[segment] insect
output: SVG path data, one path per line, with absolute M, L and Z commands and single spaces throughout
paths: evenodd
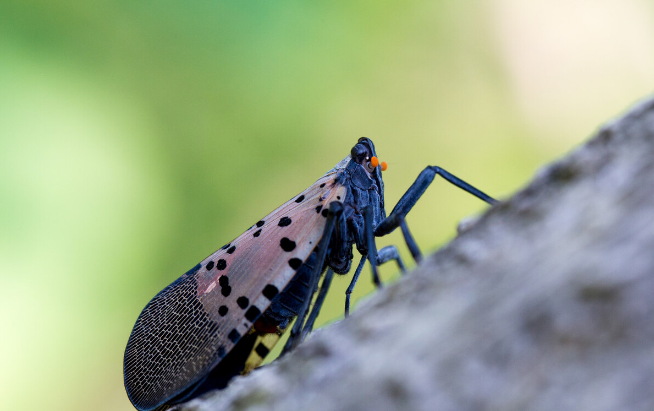
M 379 162 L 372 140 L 360 137 L 348 156 L 308 188 L 253 225 L 244 233 L 205 259 L 159 293 L 148 303 L 138 318 L 128 341 L 124 358 L 124 382 L 129 399 L 138 410 L 164 410 L 172 405 L 187 401 L 209 390 L 224 388 L 232 377 L 248 372 L 259 365 L 292 321 L 296 318 L 283 352 L 292 349 L 311 331 L 334 274 L 344 274 L 350 271 L 354 245 L 361 257 L 346 293 L 345 314 L 349 314 L 350 296 L 366 261 L 370 262 L 373 280 L 377 286 L 381 285 L 377 270 L 378 265 L 394 260 L 404 272 L 404 266 L 395 245 L 376 250 L 375 237 L 385 236 L 400 227 L 413 258 L 419 262 L 421 255 L 404 218 L 437 175 L 486 202 L 494 205 L 496 200 L 439 167 L 427 166 L 387 217 L 384 206 L 384 190 L 381 172 L 387 165 Z M 309 307 L 315 291 L 318 296 L 310 313 Z

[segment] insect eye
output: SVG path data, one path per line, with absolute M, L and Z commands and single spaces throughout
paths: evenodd
M 363 162 L 368 155 L 368 151 L 364 145 L 359 143 L 354 146 L 351 151 L 351 155 L 352 159 L 353 159 L 360 164 L 363 163 Z

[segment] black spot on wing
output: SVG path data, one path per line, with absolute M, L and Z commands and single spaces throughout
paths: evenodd
M 224 270 L 226 267 L 226 260 L 222 259 L 219 259 L 216 265 L 217 270 Z
M 230 247 L 231 243 L 229 243 L 220 248 L 223 250 L 228 249 L 226 248 Z
M 222 295 L 226 297 L 228 297 L 231 293 L 232 287 L 227 285 L 228 286 L 222 287 L 221 292 Z
M 209 261 L 206 265 L 206 269 L 207 271 L 211 270 L 214 266 L 214 262 L 213 261 Z
M 278 224 L 281 227 L 285 227 L 291 224 L 292 220 L 288 217 L 285 217 L 281 218 Z
M 241 336 L 239 332 L 234 328 L 235 329 L 232 329 L 228 335 L 228 339 L 234 343 L 235 343 L 239 340 Z
M 317 213 L 321 213 L 319 212 L 321 211 L 323 206 L 322 205 L 318 205 L 315 209 Z
M 247 311 L 245 314 L 245 317 L 248 321 L 253 322 L 258 318 L 261 313 L 261 312 L 256 306 L 252 305 Z
M 295 249 L 296 245 L 297 244 L 293 241 L 285 237 L 283 237 L 280 241 L 280 245 L 283 250 L 287 252 L 289 252 Z
M 239 307 L 243 309 L 247 308 L 249 304 L 249 300 L 247 297 L 243 296 L 242 296 L 237 299 L 237 303 Z
M 262 227 L 265 223 L 265 221 L 263 220 L 261 220 L 257 222 L 256 225 L 258 227 Z
M 277 287 L 271 284 L 267 284 L 262 293 L 267 299 L 271 300 L 277 295 L 279 291 Z
M 323 188 L 326 184 L 327 183 L 322 183 L 320 186 L 320 188 Z
M 257 230 L 257 231 L 253 233 L 253 237 L 258 237 L 261 233 L 261 229 Z
M 227 276 L 224 275 L 219 278 L 219 284 L 221 287 L 221 293 L 224 297 L 228 297 L 231 293 L 232 288 L 229 285 L 229 280 Z
M 304 195 L 300 195 L 295 201 L 297 203 L 299 203 L 303 201 L 305 197 Z
M 231 254 L 235 251 L 236 247 L 234 246 L 233 246 L 229 248 L 226 252 L 229 254 Z
M 224 317 L 228 312 L 229 310 L 227 306 L 223 305 L 219 307 L 218 312 L 220 315 Z
M 270 350 L 261 343 L 259 343 L 255 349 L 255 352 L 262 358 L 264 358 L 268 355 L 269 351 Z
M 289 261 L 289 265 L 295 270 L 296 270 L 301 266 L 302 262 L 303 261 L 298 258 L 291 258 Z

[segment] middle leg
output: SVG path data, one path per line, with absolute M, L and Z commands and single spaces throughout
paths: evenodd
M 390 261 L 395 261 L 400 269 L 402 274 L 406 274 L 406 269 L 397 249 L 397 246 L 391 245 L 381 248 L 377 254 L 376 265 L 378 266 Z M 347 318 L 349 315 L 351 295 L 360 275 L 367 258 L 367 255 L 362 255 L 359 263 L 356 269 L 350 284 L 345 292 L 346 296 L 345 303 L 345 317 Z

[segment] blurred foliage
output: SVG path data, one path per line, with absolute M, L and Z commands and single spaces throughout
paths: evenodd
M 389 168 L 384 175 L 388 210 L 426 165 L 439 165 L 496 197 L 508 196 L 526 182 L 539 166 L 571 149 L 602 122 L 649 92 L 654 84 L 653 7 L 645 0 L 563 1 L 416 1 L 389 3 L 349 2 L 70 1 L 0 0 L 0 373 L 0 409 L 41 410 L 130 410 L 122 383 L 122 352 L 136 317 L 152 296 L 182 273 L 322 175 L 346 155 L 359 136 L 371 137 Z M 483 203 L 438 180 L 407 218 L 422 249 L 428 253 L 453 238 L 458 220 L 485 208 Z M 340 319 L 349 276 L 336 279 L 319 323 Z M 366 272 L 354 295 L 355 300 L 373 291 Z M 379 242 L 399 244 L 407 263 L 410 259 L 398 233 Z M 397 269 L 389 264 L 381 269 L 385 281 L 397 277 Z

